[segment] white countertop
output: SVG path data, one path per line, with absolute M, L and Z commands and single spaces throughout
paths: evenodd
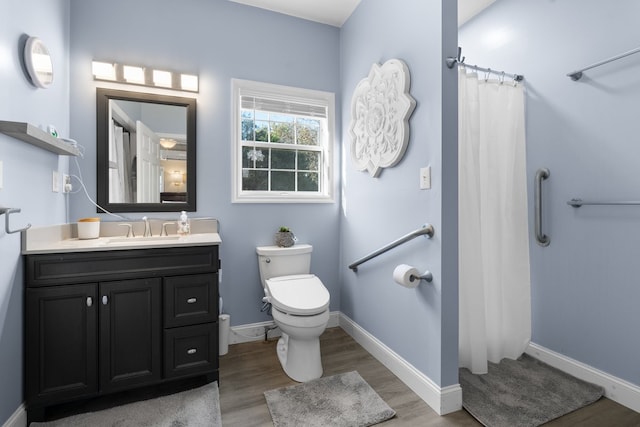
M 125 237 L 123 233 L 124 228 L 112 223 L 102 223 L 100 237 L 93 239 L 78 239 L 75 228 L 75 224 L 66 224 L 44 227 L 32 227 L 22 233 L 22 254 L 36 254 L 70 252 L 106 251 L 117 250 L 195 246 L 221 245 L 221 238 L 217 231 L 217 221 L 208 219 L 192 222 L 192 233 L 184 236 L 173 234 L 166 236 L 159 236 L 157 232 L 151 237 Z

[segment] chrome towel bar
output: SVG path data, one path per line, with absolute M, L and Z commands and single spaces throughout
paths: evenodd
M 394 248 L 419 236 L 425 235 L 429 238 L 433 237 L 434 233 L 434 229 L 432 225 L 426 224 L 420 228 L 411 232 L 404 236 L 371 253 L 368 255 L 359 259 L 347 267 L 357 273 L 357 267 L 367 261 Z
M 578 208 L 584 205 L 640 205 L 640 201 L 585 201 L 578 198 L 574 198 L 567 202 L 567 204 L 575 208 Z
M 10 214 L 14 213 L 18 213 L 22 210 L 21 209 L 15 208 L 4 208 L 0 207 L 0 215 L 5 215 L 5 230 L 7 234 L 11 234 L 19 232 L 24 231 L 31 227 L 31 224 L 27 224 L 27 226 L 23 228 L 14 230 L 11 230 L 9 224 L 9 218 Z
M 577 81 L 581 79 L 583 75 L 583 72 L 599 66 L 604 65 L 609 63 L 640 52 L 640 47 L 601 61 L 571 72 L 566 74 L 574 81 Z

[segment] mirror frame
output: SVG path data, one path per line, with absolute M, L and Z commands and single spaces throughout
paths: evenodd
M 102 88 L 97 88 L 96 93 L 97 109 L 97 144 L 96 148 L 97 172 L 97 204 L 109 212 L 163 212 L 196 211 L 196 99 L 148 93 L 134 92 Z M 187 158 L 186 171 L 187 175 L 186 192 L 187 200 L 183 203 L 109 203 L 108 159 L 109 147 L 108 139 L 109 131 L 108 113 L 109 103 L 111 99 L 179 106 L 187 107 L 187 124 L 186 128 L 187 140 Z M 97 213 L 104 213 L 101 209 L 97 207 Z

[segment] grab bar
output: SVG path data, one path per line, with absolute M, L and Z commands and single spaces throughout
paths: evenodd
M 360 259 L 354 262 L 347 267 L 357 273 L 358 266 L 371 259 L 396 247 L 421 235 L 426 235 L 430 238 L 432 238 L 434 234 L 434 230 L 433 226 L 429 224 L 425 224 L 424 226 L 419 229 L 415 230 L 400 238 L 396 240 Z
M 12 230 L 10 229 L 9 222 L 9 218 L 10 214 L 14 213 L 18 213 L 22 210 L 21 209 L 15 208 L 0 208 L 0 215 L 5 215 L 5 230 L 7 234 L 11 234 L 19 232 L 24 231 L 31 227 L 31 224 L 27 224 L 26 227 L 20 229 Z
M 545 247 L 550 244 L 550 238 L 542 232 L 542 212 L 543 208 L 542 193 L 542 181 L 547 179 L 550 174 L 549 170 L 545 168 L 541 168 L 536 172 L 535 179 L 534 193 L 535 203 L 535 230 L 536 240 L 539 245 Z
M 575 208 L 578 208 L 584 205 L 640 205 L 640 201 L 612 201 L 606 202 L 608 201 L 585 201 L 578 198 L 574 198 L 567 202 L 567 204 Z

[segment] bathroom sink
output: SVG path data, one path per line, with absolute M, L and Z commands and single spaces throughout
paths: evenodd
M 161 236 L 139 237 L 130 237 L 132 238 L 125 237 L 113 238 L 109 238 L 106 243 L 109 244 L 146 244 L 156 242 L 164 242 L 177 241 L 182 237 L 176 235 L 174 236 Z

